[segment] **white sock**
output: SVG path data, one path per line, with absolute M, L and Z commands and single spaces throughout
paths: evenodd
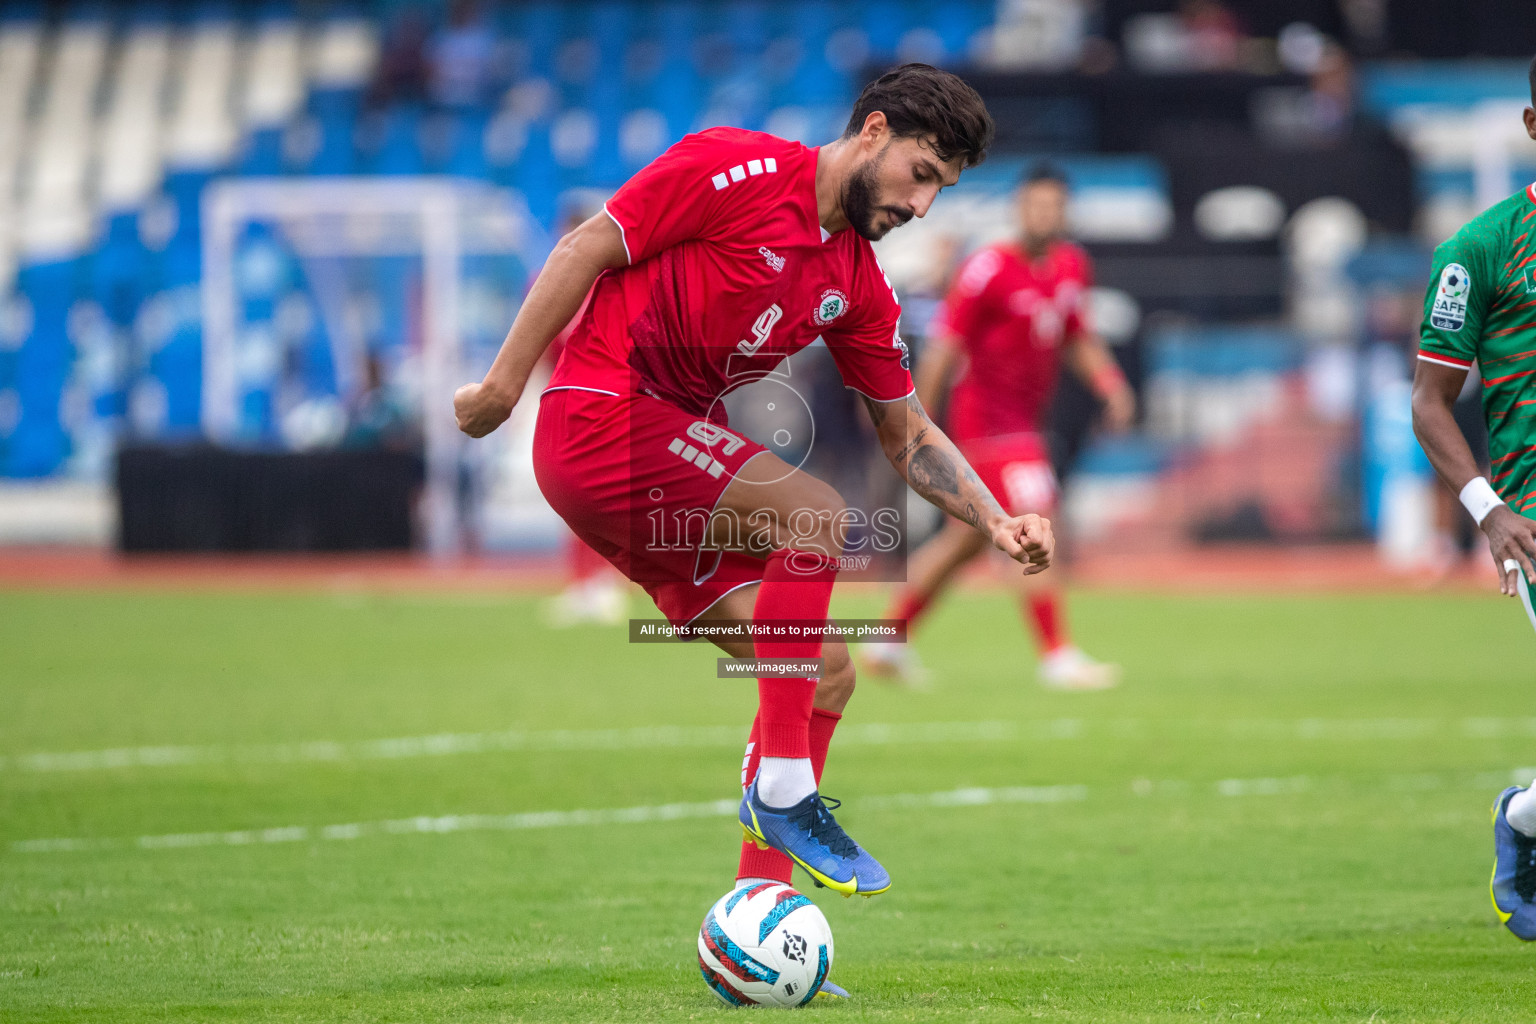
M 776 885 L 785 884 L 776 879 L 760 877 L 743 877 L 737 879 L 735 883 L 735 889 L 741 889 L 764 883 L 772 884 Z
M 760 800 L 769 807 L 782 809 L 792 806 L 816 791 L 816 784 L 810 758 L 762 757 L 756 777 L 757 794 Z
M 1536 782 L 1531 787 L 1511 797 L 1506 806 L 1506 817 L 1511 827 L 1526 837 L 1536 838 Z

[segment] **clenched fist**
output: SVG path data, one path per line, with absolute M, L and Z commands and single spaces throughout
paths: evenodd
M 477 438 L 486 436 L 508 419 L 515 404 L 515 397 L 510 397 L 503 391 L 483 382 L 466 384 L 454 393 L 454 407 L 458 428 L 470 437 Z
M 1030 575 L 1045 571 L 1050 566 L 1054 548 L 1054 537 L 1049 519 L 1031 513 L 1021 516 L 1002 519 L 992 529 L 991 538 L 995 546 L 1010 557 L 1024 565 L 1024 575 Z

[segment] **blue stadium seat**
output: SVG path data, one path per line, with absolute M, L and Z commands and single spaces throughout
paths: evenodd
M 531 3 L 514 5 L 520 16 L 516 25 L 516 30 L 526 45 L 532 74 L 539 77 L 554 78 L 554 59 L 562 39 L 562 14 L 561 5 L 550 0 L 537 0 Z
M 280 174 L 283 168 L 283 128 L 271 127 L 253 130 L 243 142 L 238 172 L 245 175 L 266 176 Z
M 149 285 L 145 247 L 139 238 L 137 213 L 132 211 L 114 213 L 108 217 L 103 239 L 90 261 L 90 278 L 89 293 L 100 304 L 107 319 L 117 327 L 127 327 L 132 324 Z
M 177 297 L 178 319 L 169 341 L 151 360 L 151 370 L 164 386 L 167 401 L 164 436 L 168 438 L 187 438 L 197 436 L 201 428 L 202 363 L 202 335 L 200 318 L 195 313 L 196 291 L 190 288 Z
M 369 291 L 378 304 L 379 316 L 377 337 L 369 340 L 374 347 L 389 349 L 403 348 L 413 337 L 413 318 L 418 297 L 412 291 L 414 282 L 420 272 L 420 259 L 408 256 L 390 256 L 370 261 L 368 275 L 371 279 Z
M 554 225 L 558 212 L 559 177 L 550 148 L 548 124 L 541 123 L 530 126 L 524 152 L 513 177 L 514 185 L 523 192 L 533 216 L 547 229 Z
M 16 388 L 20 404 L 20 417 L 5 449 L 4 476 L 32 478 L 54 474 L 69 453 L 69 440 L 59 418 L 60 398 L 72 367 L 73 353 L 66 329 L 68 315 L 78 293 L 82 266 L 78 257 L 24 265 L 17 275 L 17 291 L 29 301 L 32 311 L 32 331 L 17 354 L 15 364 Z
M 424 162 L 419 139 L 422 113 L 420 105 L 412 103 L 401 103 L 389 107 L 384 114 L 384 128 L 380 145 L 371 162 L 370 171 L 379 174 L 418 174 L 424 171 Z
M 350 88 L 317 88 L 311 92 L 306 106 L 318 125 L 319 143 L 305 170 L 309 174 L 351 174 L 357 170 L 356 131 L 361 99 L 359 90 Z
M 869 43 L 871 57 L 878 60 L 890 60 L 895 56 L 901 37 L 911 26 L 912 5 L 905 3 L 890 3 L 883 0 L 864 0 L 859 4 L 858 23 L 865 33 Z
M 722 28 L 738 55 L 753 55 L 761 52 L 769 38 L 769 6 L 762 0 L 728 0 L 721 15 Z
M 485 152 L 484 143 L 485 130 L 490 119 L 490 111 L 482 106 L 458 110 L 447 115 L 448 135 L 447 158 L 441 169 L 448 174 L 463 177 L 482 179 L 489 177 L 490 171 Z

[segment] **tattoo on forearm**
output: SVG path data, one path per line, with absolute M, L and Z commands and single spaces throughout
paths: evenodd
M 908 483 L 922 496 L 950 514 L 974 527 L 980 528 L 985 516 L 1002 514 L 1002 510 L 996 505 L 975 473 L 952 449 L 931 443 L 918 447 L 911 457 L 907 469 Z
M 911 440 L 892 456 L 892 461 L 898 464 L 903 461 L 917 449 L 927 435 L 927 428 L 922 428 Z
M 932 444 L 921 446 L 912 454 L 908 470 L 910 483 L 923 495 L 958 495 L 959 479 L 955 465 L 947 453 Z
M 910 486 L 928 501 L 973 527 L 980 528 L 984 519 L 1004 514 L 973 470 L 938 428 L 934 427 L 916 394 L 906 397 L 904 408 L 895 410 L 898 414 L 916 417 L 916 421 L 909 421 L 906 429 L 915 431 L 898 450 L 889 455 L 894 466 L 903 471 Z M 887 423 L 896 403 L 881 403 L 864 396 L 864 403 L 877 430 Z M 895 433 L 893 424 L 886 432 Z

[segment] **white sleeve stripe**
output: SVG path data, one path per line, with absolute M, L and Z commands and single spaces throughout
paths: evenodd
M 619 229 L 621 234 L 621 242 L 624 248 L 626 256 L 626 262 L 632 265 L 633 261 L 627 242 L 624 227 L 608 209 L 605 202 L 602 208 L 604 213 L 610 218 Z
M 1470 365 L 1455 362 L 1445 359 L 1436 358 L 1425 354 L 1421 352 L 1417 356 L 1418 359 L 1436 364 L 1464 370 L 1470 370 Z

